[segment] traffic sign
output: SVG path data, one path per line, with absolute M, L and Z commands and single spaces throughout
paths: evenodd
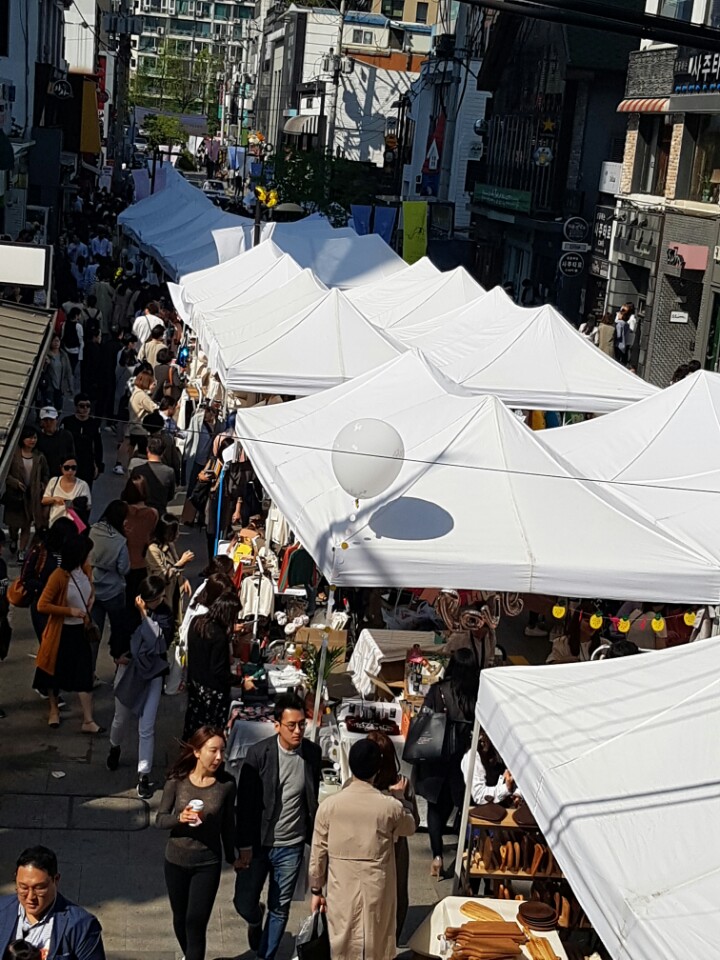
M 585 268 L 585 260 L 583 256 L 578 253 L 569 252 L 563 254 L 558 261 L 558 268 L 563 275 L 567 277 L 575 277 L 581 274 Z

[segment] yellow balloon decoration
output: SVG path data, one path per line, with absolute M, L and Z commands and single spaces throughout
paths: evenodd
M 279 199 L 277 191 L 278 190 L 272 189 L 269 193 L 265 202 L 266 205 L 269 209 L 277 205 Z
M 255 187 L 255 193 L 256 197 L 261 203 L 265 204 L 267 199 L 267 192 L 265 188 L 259 185 Z
M 621 618 L 618 622 L 617 628 L 619 632 L 625 634 L 629 632 L 631 624 L 629 618 Z
M 590 628 L 594 630 L 600 629 L 602 625 L 603 621 L 602 615 L 598 613 L 595 613 L 590 616 L 589 621 Z
M 683 618 L 685 625 L 691 627 L 695 625 L 696 620 L 696 616 L 695 612 L 689 611 L 684 614 Z
M 346 550 L 349 548 L 349 544 L 347 542 L 343 541 L 340 545 L 342 550 Z
M 563 619 L 566 614 L 566 607 L 561 604 L 555 604 L 552 609 L 552 614 L 555 619 Z
M 651 621 L 651 627 L 654 632 L 658 633 L 662 631 L 665 627 L 665 619 L 660 615 L 655 615 Z

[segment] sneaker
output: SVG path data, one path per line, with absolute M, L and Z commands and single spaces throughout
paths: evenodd
M 6 719 L 7 717 L 7 715 L 4 709 L 0 708 L 0 719 Z
M 106 766 L 108 770 L 115 771 L 118 769 L 121 750 L 120 746 L 111 746 L 106 761 Z
M 154 791 L 147 775 L 141 775 L 138 780 L 137 787 L 136 789 L 138 797 L 145 800 L 148 800 L 152 798 Z
M 259 906 L 261 913 L 261 919 L 258 923 L 252 924 L 248 924 L 248 929 L 247 933 L 248 939 L 248 944 L 251 950 L 256 952 L 259 948 L 262 937 L 263 926 L 263 922 L 265 911 L 265 905 L 261 903 Z
M 547 638 L 549 630 L 543 629 L 539 627 L 533 627 L 527 626 L 524 631 L 524 635 L 527 637 L 542 637 Z
M 117 464 L 113 469 L 113 473 L 117 475 L 124 475 L 124 471 L 123 467 L 119 464 Z

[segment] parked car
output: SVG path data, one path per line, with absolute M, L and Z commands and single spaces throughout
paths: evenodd
M 225 203 L 229 199 L 225 189 L 225 185 L 221 180 L 205 180 L 202 186 L 202 190 L 208 198 L 218 203 Z

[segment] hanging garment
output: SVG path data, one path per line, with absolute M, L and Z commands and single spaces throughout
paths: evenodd
M 246 577 L 241 584 L 240 599 L 242 606 L 242 617 L 247 618 L 257 616 L 272 617 L 274 612 L 275 594 L 273 581 L 268 577 L 257 575 L 253 577 Z

